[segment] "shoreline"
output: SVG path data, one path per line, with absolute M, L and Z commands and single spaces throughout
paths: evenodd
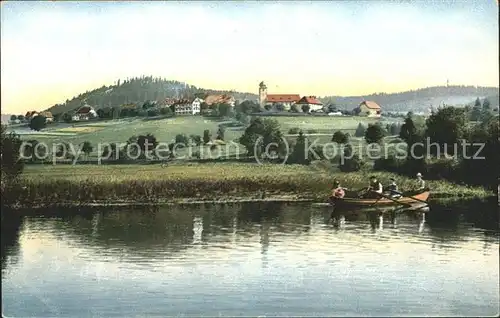
M 65 208 L 88 208 L 111 207 L 128 207 L 151 206 L 173 206 L 192 205 L 215 204 L 237 204 L 260 203 L 277 203 L 292 204 L 301 203 L 322 204 L 327 203 L 327 199 L 321 200 L 321 198 L 311 196 L 307 197 L 290 194 L 288 195 L 275 195 L 264 198 L 257 198 L 249 196 L 221 196 L 217 199 L 201 198 L 193 197 L 164 199 L 160 198 L 148 201 L 134 200 L 96 200 L 84 202 L 71 201 L 46 203 L 16 204 L 4 207 L 14 210 L 30 209 Z M 455 196 L 443 193 L 432 194 L 428 202 L 441 201 L 482 200 L 486 201 L 498 198 L 493 195 L 488 197 L 464 196 Z
M 60 207 L 155 205 L 263 202 L 326 202 L 331 191 L 333 180 L 340 180 L 343 187 L 348 188 L 346 196 L 352 196 L 360 189 L 365 187 L 370 175 L 375 175 L 383 182 L 394 176 L 401 189 L 411 190 L 415 181 L 406 177 L 384 172 L 363 171 L 347 173 L 343 173 L 318 164 L 306 166 L 300 165 L 293 165 L 226 163 L 209 163 L 201 165 L 173 165 L 168 167 L 127 165 L 113 166 L 73 166 L 65 165 L 27 168 L 18 180 L 2 187 L 2 206 L 9 206 L 17 208 Z M 495 192 L 479 187 L 472 187 L 454 184 L 440 180 L 432 180 L 427 182 L 431 190 L 430 200 L 439 199 L 482 199 L 495 196 Z

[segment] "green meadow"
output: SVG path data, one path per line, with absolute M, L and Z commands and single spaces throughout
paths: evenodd
M 94 148 L 89 158 L 98 157 L 98 143 L 102 144 L 102 149 L 106 143 L 125 143 L 130 137 L 149 133 L 154 135 L 159 143 L 172 143 L 178 134 L 203 136 L 204 130 L 209 130 L 214 139 L 221 124 L 225 127 L 225 140 L 228 146 L 221 146 L 222 153 L 231 155 L 237 152 L 243 155 L 246 151 L 238 142 L 239 137 L 243 134 L 245 127 L 233 120 L 220 120 L 198 116 L 178 116 L 176 117 L 159 119 L 137 118 L 120 119 L 103 121 L 78 122 L 69 124 L 63 123 L 51 124 L 39 132 L 31 131 L 27 128 L 15 130 L 23 140 L 34 140 L 45 143 L 52 150 L 54 144 L 66 142 L 75 145 L 79 145 L 86 141 L 90 142 Z M 331 137 L 336 130 L 348 132 L 353 136 L 356 128 L 360 122 L 366 125 L 379 121 L 378 119 L 358 117 L 296 116 L 269 116 L 268 118 L 276 120 L 279 124 L 283 133 L 289 141 L 293 142 L 297 136 L 289 134 L 290 129 L 295 128 L 301 129 L 307 135 L 310 142 L 320 145 L 331 141 Z M 362 138 L 351 137 L 351 142 L 356 152 L 365 146 Z M 176 152 L 182 156 L 188 154 L 188 150 L 181 150 Z M 394 119 L 381 119 L 382 124 L 390 123 Z

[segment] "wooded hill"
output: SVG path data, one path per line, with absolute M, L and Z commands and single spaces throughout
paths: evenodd
M 463 106 L 474 102 L 476 98 L 484 99 L 486 96 L 490 101 L 492 106 L 496 105 L 498 108 L 498 97 L 499 87 L 455 86 L 437 86 L 391 94 L 379 93 L 362 96 L 350 96 L 346 97 L 340 96 L 327 96 L 319 99 L 326 104 L 334 102 L 339 109 L 351 110 L 358 105 L 363 99 L 374 101 L 380 105 L 384 111 L 389 111 L 396 112 L 400 111 L 404 112 L 411 111 L 416 112 L 427 111 L 431 107 L 437 107 L 444 104 L 455 106 Z
M 124 104 L 135 103 L 141 104 L 148 100 L 158 100 L 177 97 L 182 98 L 204 97 L 210 94 L 231 94 L 237 100 L 242 101 L 247 99 L 257 101 L 258 94 L 251 93 L 205 89 L 177 81 L 167 80 L 162 78 L 149 76 L 143 76 L 118 81 L 110 86 L 105 86 L 86 92 L 67 100 L 63 103 L 54 105 L 47 110 L 55 114 L 74 111 L 86 103 L 97 109 L 107 107 L 119 107 Z M 396 112 L 400 111 L 404 112 L 411 111 L 415 112 L 426 111 L 432 106 L 436 107 L 443 104 L 452 105 L 466 105 L 474 102 L 476 98 L 483 99 L 488 96 L 493 107 L 498 106 L 498 88 L 492 87 L 460 86 L 437 86 L 391 94 L 379 93 L 362 96 L 327 96 L 318 98 L 326 105 L 334 102 L 339 109 L 351 110 L 358 106 L 363 99 L 375 101 L 386 111 Z
M 211 94 L 231 94 L 236 100 L 257 99 L 257 95 L 255 94 L 230 91 L 225 91 L 199 88 L 185 83 L 158 78 L 150 76 L 145 76 L 122 80 L 118 80 L 114 85 L 101 87 L 81 94 L 72 98 L 61 104 L 57 104 L 47 109 L 54 114 L 58 114 L 66 112 L 73 112 L 81 106 L 87 103 L 96 109 L 107 107 L 120 107 L 121 105 L 133 103 L 143 103 L 148 100 L 161 100 L 167 98 L 185 98 L 204 97 Z

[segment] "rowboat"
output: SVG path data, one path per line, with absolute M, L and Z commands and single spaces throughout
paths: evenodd
M 354 208 L 361 209 L 371 207 L 381 207 L 404 206 L 410 207 L 416 205 L 425 205 L 430 195 L 430 191 L 427 191 L 415 194 L 409 193 L 403 193 L 400 198 L 390 197 L 386 195 L 382 195 L 378 198 L 358 198 L 352 197 L 336 198 L 327 203 L 321 203 L 315 205 L 328 206 L 334 206 L 337 208 Z

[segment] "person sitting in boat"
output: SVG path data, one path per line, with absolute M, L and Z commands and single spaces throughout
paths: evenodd
M 417 192 L 421 192 L 425 191 L 426 187 L 425 182 L 423 179 L 422 175 L 420 172 L 416 174 L 417 179 L 416 184 Z
M 376 176 L 371 176 L 370 179 L 370 183 L 367 189 L 368 192 L 367 197 L 372 198 L 377 198 L 381 197 L 379 195 L 383 193 L 383 187 L 381 183 L 378 180 Z
M 386 190 L 387 194 L 393 198 L 399 198 L 401 197 L 401 193 L 400 193 L 397 185 L 394 178 L 390 178 L 390 182 L 391 182 L 386 188 Z
M 334 199 L 342 198 L 346 195 L 345 194 L 344 188 L 342 188 L 339 181 L 335 180 L 333 186 L 332 193 L 331 197 Z

